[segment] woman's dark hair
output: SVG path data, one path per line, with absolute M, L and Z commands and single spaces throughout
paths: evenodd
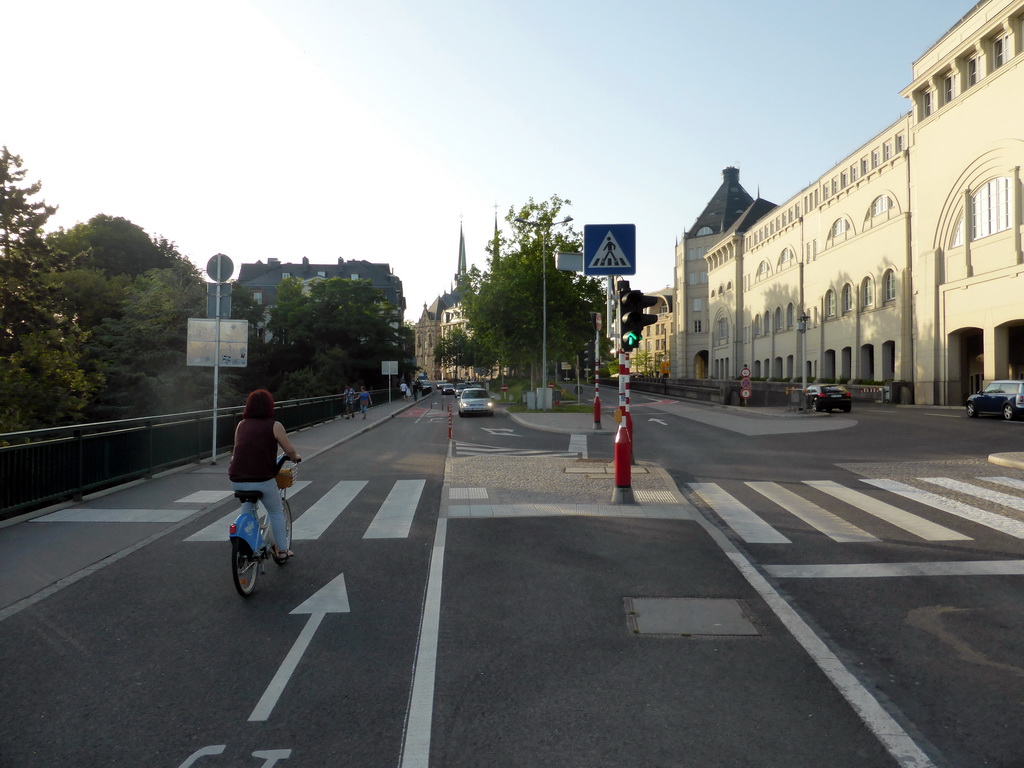
M 252 392 L 249 396 L 243 414 L 243 419 L 256 418 L 272 418 L 274 413 L 274 400 L 272 394 L 263 388 Z

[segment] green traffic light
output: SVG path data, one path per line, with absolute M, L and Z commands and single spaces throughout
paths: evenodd
M 634 347 L 638 346 L 640 341 L 642 340 L 642 336 L 634 332 L 631 331 L 624 334 L 623 338 L 625 345 Z

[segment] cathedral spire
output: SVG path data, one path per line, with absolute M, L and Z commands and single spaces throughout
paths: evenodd
M 455 278 L 456 286 L 460 286 L 464 281 L 468 273 L 465 244 L 462 225 L 460 221 L 459 257 L 458 269 Z

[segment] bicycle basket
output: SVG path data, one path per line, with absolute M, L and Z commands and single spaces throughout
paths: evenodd
M 293 468 L 283 469 L 276 475 L 275 479 L 278 488 L 288 488 L 292 486 L 294 481 Z

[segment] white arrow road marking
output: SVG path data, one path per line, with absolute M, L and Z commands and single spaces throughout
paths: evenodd
M 321 622 L 327 613 L 346 613 L 350 610 L 343 572 L 296 608 L 289 613 L 294 614 L 311 614 L 308 621 L 252 713 L 248 718 L 249 722 L 262 722 L 267 720 Z
M 660 419 L 653 418 L 649 418 L 648 421 L 655 422 L 660 424 L 664 426 L 667 426 L 667 422 L 664 421 Z
M 513 430 L 508 428 L 490 428 L 482 427 L 483 430 L 496 435 L 523 437 L 522 435 L 515 434 Z

